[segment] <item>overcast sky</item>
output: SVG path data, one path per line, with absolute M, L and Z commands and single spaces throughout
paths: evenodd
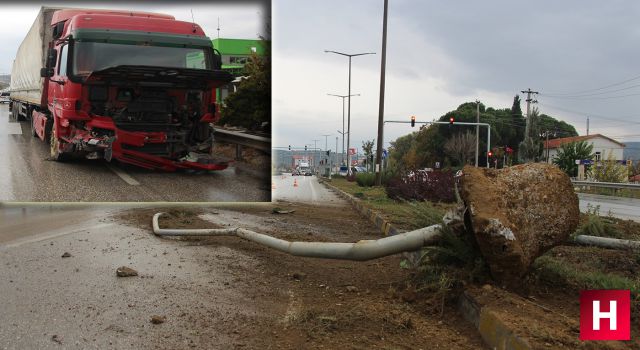
M 588 0 L 523 2 L 505 1 L 487 1 L 389 0 L 385 119 L 408 120 L 412 114 L 420 120 L 431 120 L 457 108 L 461 103 L 478 99 L 493 108 L 510 108 L 515 94 L 528 88 L 539 91 L 537 108 L 575 126 L 579 134 L 586 134 L 586 117 L 590 116 L 590 133 L 601 133 L 623 141 L 640 140 L 640 30 L 638 23 L 640 1 L 603 1 Z M 362 140 L 375 138 L 377 130 L 383 7 L 383 0 L 320 1 L 304 0 L 273 0 L 274 75 L 274 146 L 303 146 L 319 139 L 318 147 L 325 148 L 324 134 L 329 134 L 329 148 L 335 149 L 336 130 L 342 128 L 342 104 L 340 98 L 327 96 L 327 92 L 346 96 L 348 58 L 324 52 L 325 49 L 348 53 L 373 52 L 378 54 L 352 58 L 352 92 L 363 96 L 352 98 L 352 145 L 361 148 Z M 406 124 L 388 124 L 385 130 L 385 148 L 391 140 L 412 131 Z
M 175 2 L 157 1 L 138 1 L 134 3 L 123 2 L 119 3 L 115 2 L 106 3 L 96 1 L 74 2 L 65 1 L 35 2 L 28 2 L 22 5 L 18 3 L 0 4 L 0 12 L 2 19 L 0 23 L 0 30 L 2 41 L 0 48 L 0 74 L 10 74 L 12 63 L 19 46 L 34 21 L 41 6 L 57 7 L 96 8 L 145 11 L 163 13 L 173 15 L 176 19 L 192 22 L 191 10 L 196 23 L 202 27 L 206 35 L 213 39 L 218 37 L 218 17 L 220 21 L 220 37 L 227 38 L 257 39 L 266 32 L 264 19 L 268 16 L 268 7 L 263 6 L 261 1 L 238 1 L 234 2 L 213 0 L 206 2 L 185 2 L 179 5 Z

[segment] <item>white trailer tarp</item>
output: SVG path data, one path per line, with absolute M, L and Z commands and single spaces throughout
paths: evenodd
M 42 7 L 38 15 L 22 43 L 19 47 L 16 57 L 13 63 L 10 86 L 12 99 L 28 102 L 34 104 L 41 104 L 43 89 L 43 78 L 40 77 L 40 69 L 46 66 L 46 57 L 49 43 L 52 39 L 52 32 L 51 22 L 53 14 L 58 8 Z

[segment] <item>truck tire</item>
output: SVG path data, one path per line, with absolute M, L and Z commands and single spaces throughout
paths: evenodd
M 50 156 L 52 160 L 60 162 L 64 161 L 67 159 L 67 155 L 59 150 L 60 141 L 59 140 L 56 134 L 55 129 L 55 125 L 50 132 Z

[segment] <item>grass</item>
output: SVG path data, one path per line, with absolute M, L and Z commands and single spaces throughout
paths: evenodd
M 392 223 L 396 228 L 411 230 L 439 223 L 448 209 L 453 208 L 454 204 L 436 204 L 429 202 L 413 202 L 405 201 L 401 202 L 389 199 L 383 187 L 361 187 L 355 182 L 350 182 L 343 178 L 333 178 L 330 184 L 362 200 L 366 206 L 379 213 Z
M 607 273 L 596 270 L 586 270 L 567 263 L 561 259 L 557 259 L 549 255 L 545 255 L 538 258 L 533 265 L 537 276 L 542 280 L 550 284 L 562 283 L 577 290 L 598 289 L 623 289 L 630 290 L 634 296 L 640 297 L 640 281 L 626 277 L 611 273 Z

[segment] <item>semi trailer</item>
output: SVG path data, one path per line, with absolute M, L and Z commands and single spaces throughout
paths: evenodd
M 13 117 L 30 122 L 33 136 L 50 143 L 50 157 L 58 162 L 73 157 L 113 160 L 149 169 L 172 171 L 179 169 L 220 170 L 227 168 L 229 162 L 213 156 L 213 124 L 219 117 L 219 107 L 215 98 L 215 88 L 230 82 L 233 76 L 221 70 L 221 57 L 200 26 L 194 23 L 179 21 L 170 15 L 142 12 L 42 7 L 30 30 L 19 47 L 12 69 L 10 91 L 10 106 Z

